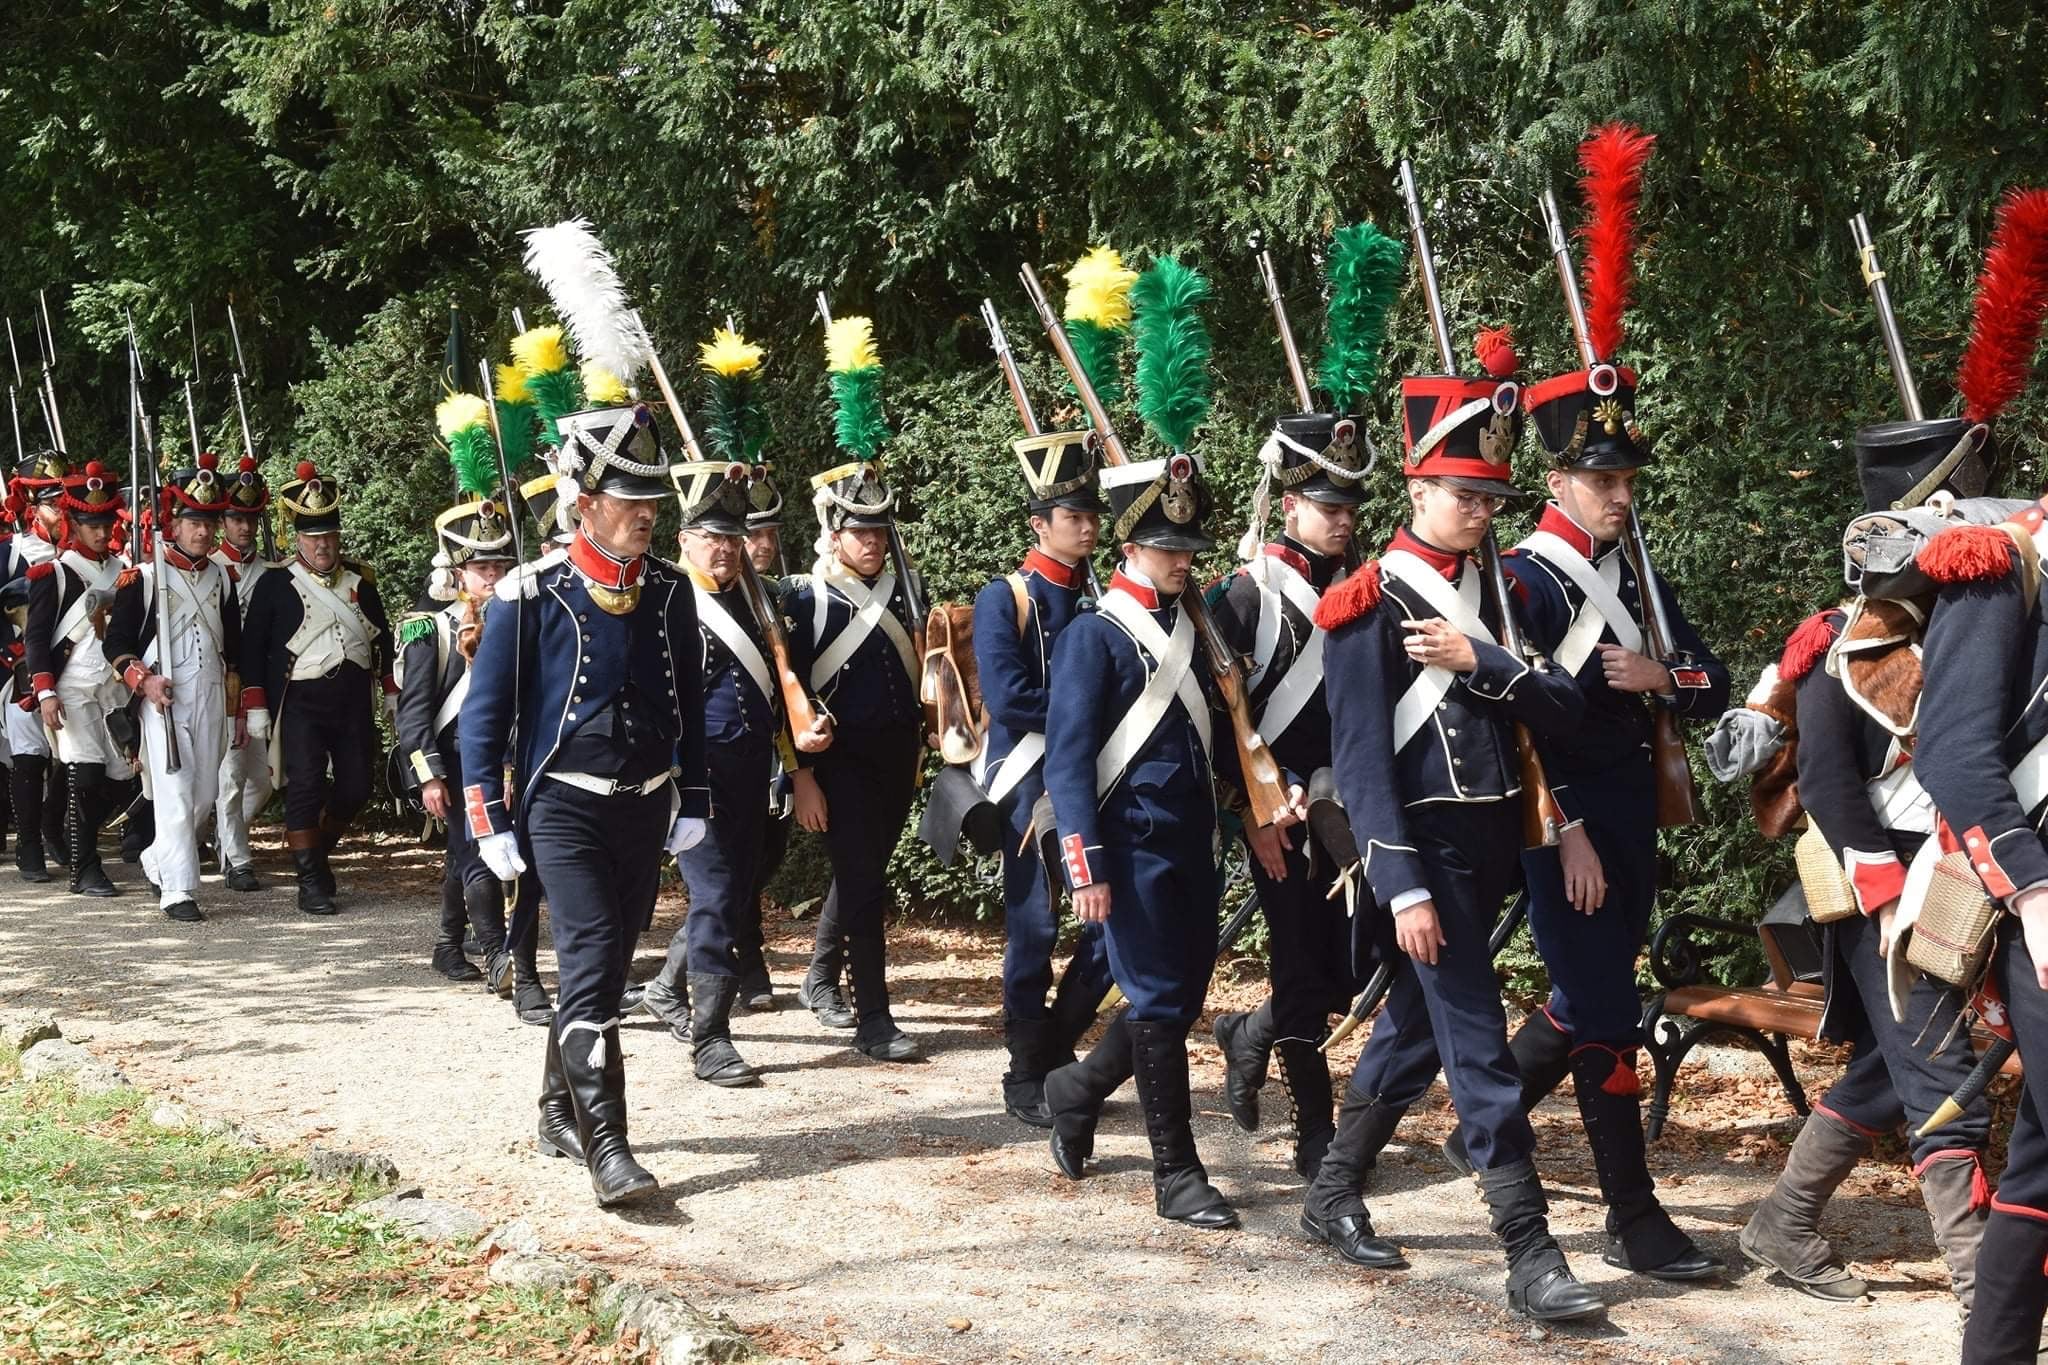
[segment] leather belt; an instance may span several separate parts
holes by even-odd
[[[627,783],[616,779],[575,772],[550,772],[545,775],[555,781],[602,796],[625,795],[647,795],[670,781],[676,774],[676,770],[671,769],[643,782]]]

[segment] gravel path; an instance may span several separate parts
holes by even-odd
[[[1539,1333],[1500,1307],[1501,1270],[1476,1192],[1453,1177],[1434,1148],[1452,1122],[1440,1090],[1411,1119],[1370,1197],[1376,1224],[1410,1252],[1411,1272],[1377,1276],[1347,1268],[1296,1232],[1299,1197],[1276,1072],[1266,1130],[1249,1137],[1230,1125],[1205,1020],[1193,1049],[1197,1136],[1213,1177],[1244,1213],[1244,1231],[1201,1235],[1154,1218],[1141,1120],[1128,1088],[1104,1115],[1097,1175],[1073,1185],[1053,1173],[1041,1136],[1002,1115],[997,933],[917,922],[891,931],[898,1018],[934,1056],[923,1066],[869,1064],[787,1001],[808,953],[808,926],[772,916],[769,962],[789,1008],[735,1019],[738,1046],[767,1076],[762,1088],[728,1092],[693,1080],[685,1047],[642,1018],[626,1029],[635,1151],[663,1180],[662,1202],[626,1217],[597,1212],[580,1170],[536,1155],[531,1137],[543,1037],[479,988],[452,987],[427,968],[435,864],[430,855],[390,839],[337,859],[344,914],[319,921],[295,913],[279,849],[259,854],[267,890],[237,897],[209,877],[202,926],[165,921],[132,866],[109,865],[129,894],[106,902],[0,881],[0,1004],[44,1007],[143,1085],[170,1090],[268,1141],[381,1149],[429,1191],[496,1218],[529,1217],[544,1238],[733,1316],[772,1358],[856,1360],[1433,1360],[1492,1353],[1519,1360],[1905,1361],[1953,1358],[1953,1313],[1914,1184],[1899,1161],[1859,1171],[1836,1198],[1827,1230],[1876,1288],[1870,1306],[1830,1309],[1745,1270],[1727,1286],[1681,1291],[1604,1267],[1597,1192],[1570,1101],[1550,1101],[1536,1115],[1554,1222],[1576,1268],[1612,1305],[1605,1324]],[[1651,1153],[1669,1207],[1707,1247],[1739,1265],[1734,1236],[1775,1175],[1796,1122],[1754,1067],[1691,1065],[1669,1135]],[[647,976],[681,910],[669,895],[640,954]],[[1219,980],[1212,1008],[1255,1000],[1257,983]],[[1816,1048],[1801,1063],[1819,1090],[1835,1061]]]

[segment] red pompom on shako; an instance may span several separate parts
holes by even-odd
[[[1499,328],[1481,329],[1475,343],[1475,355],[1489,376],[1498,379],[1512,378],[1520,368],[1511,328],[1504,326]]]

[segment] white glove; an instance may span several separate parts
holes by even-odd
[[[519,854],[516,835],[509,832],[484,835],[477,843],[479,857],[501,882],[515,881],[527,870],[527,866]]]
[[[703,818],[680,816],[675,820],[664,846],[670,854],[679,855],[701,842],[707,831],[707,822]]]
[[[249,710],[246,715],[246,726],[249,737],[255,740],[263,740],[268,737],[271,726],[270,712],[265,707]]]

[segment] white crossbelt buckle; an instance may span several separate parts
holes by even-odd
[[[666,783],[677,774],[677,769],[672,769],[640,783],[622,783],[616,779],[572,772],[549,772],[548,777],[581,790],[604,796],[623,794],[646,795]]]

